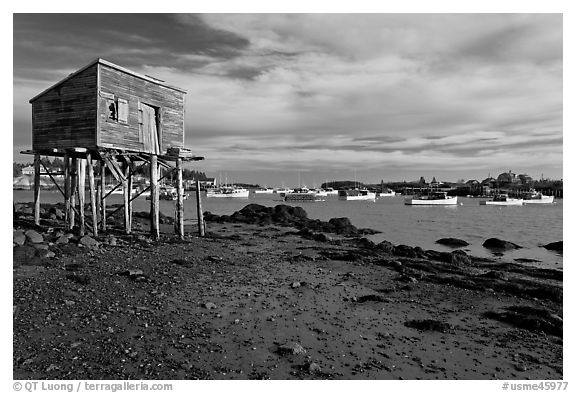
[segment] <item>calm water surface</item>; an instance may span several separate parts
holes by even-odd
[[[562,240],[563,203],[561,198],[551,205],[503,206],[480,206],[477,198],[459,198],[459,206],[407,206],[403,204],[404,196],[379,198],[376,202],[362,201],[340,201],[335,197],[328,197],[325,202],[291,204],[303,207],[311,218],[325,220],[335,217],[348,217],[355,226],[375,229],[383,232],[369,237],[376,242],[387,240],[395,244],[403,244],[441,251],[452,250],[434,242],[442,237],[454,237],[465,240],[471,244],[465,248],[471,255],[490,257],[494,256],[482,246],[483,241],[494,236],[523,246],[520,250],[508,251],[500,258],[505,261],[511,261],[515,258],[529,258],[541,261],[534,266],[562,269],[562,255],[547,250],[539,246],[552,242]],[[247,199],[206,198],[204,193],[202,199],[203,209],[219,215],[233,213],[249,203],[256,203],[267,206],[274,206],[283,202],[278,195],[252,195]],[[196,200],[192,191],[189,199],[185,201],[185,217],[196,218]],[[43,190],[41,196],[42,203],[54,203],[64,201],[59,193]],[[15,190],[13,194],[14,202],[34,200],[31,191]],[[171,201],[160,201],[161,212],[174,217],[175,203]],[[142,197],[134,201],[134,211],[149,211],[149,202]],[[108,204],[122,203],[122,195],[112,195],[108,200]]]

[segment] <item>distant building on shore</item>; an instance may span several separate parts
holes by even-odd
[[[21,171],[22,175],[33,176],[34,174],[34,167],[32,166],[23,167]]]

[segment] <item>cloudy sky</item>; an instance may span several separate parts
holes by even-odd
[[[31,148],[31,97],[98,57],[186,89],[186,146],[207,159],[193,167],[217,178],[271,185],[296,185],[299,177],[309,187],[328,180],[356,179],[367,182],[437,178],[448,181],[485,177],[509,171],[562,179],[562,16],[558,14],[144,14],[136,15],[14,14],[14,130],[14,160],[27,161],[18,151]]]

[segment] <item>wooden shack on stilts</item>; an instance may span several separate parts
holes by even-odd
[[[97,59],[31,99],[32,109],[32,150],[21,153],[34,155],[35,180],[34,187],[34,217],[36,224],[40,224],[40,176],[42,168],[55,184],[64,197],[66,229],[72,230],[77,222],[79,234],[83,236],[88,229],[95,236],[107,230],[107,218],[120,211],[124,211],[124,227],[127,234],[132,232],[132,201],[144,193],[150,191],[150,229],[152,237],[156,239],[160,236],[159,215],[159,183],[173,172],[177,171],[176,232],[183,239],[184,229],[182,167],[183,162],[201,160],[184,147],[184,113],[185,91],[152,77],[139,74],[104,60]],[[132,188],[134,173],[145,165],[149,166],[150,185],[133,195]],[[106,198],[120,186],[123,191],[124,204],[110,214],[106,210]],[[64,173],[51,173],[41,160],[42,156],[62,157],[64,162]],[[88,176],[88,183],[91,219],[86,220],[85,210],[85,193],[86,171]],[[111,174],[116,183],[106,187],[106,173]],[[59,186],[55,179],[56,174],[64,177],[64,190]],[[159,178],[159,166],[166,168],[163,175]],[[100,173],[97,181],[96,169]]]

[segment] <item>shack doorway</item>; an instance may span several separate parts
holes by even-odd
[[[159,117],[159,109],[143,103],[140,103],[142,140],[144,151],[148,151],[154,154],[160,154],[161,151],[160,146],[161,134],[160,136]]]

